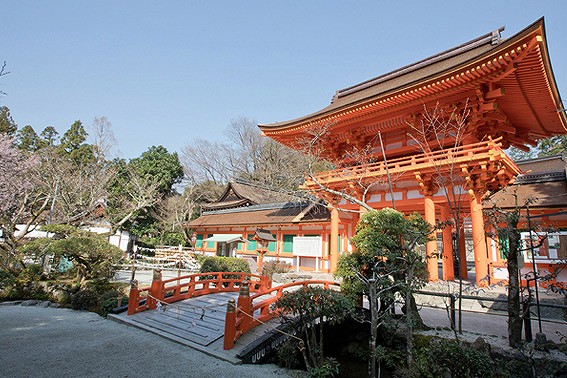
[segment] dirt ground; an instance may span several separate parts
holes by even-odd
[[[301,377],[306,376],[304,372],[286,370],[273,365],[234,365],[221,361],[197,351],[138,329],[105,319],[93,313],[38,306],[12,306],[4,304],[0,306],[0,376],[8,378],[17,377],[158,377],[187,376],[205,378],[214,378],[236,376],[257,378],[276,377]]]

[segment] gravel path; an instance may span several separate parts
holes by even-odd
[[[15,377],[154,377],[189,376],[203,378],[216,378],[234,376],[258,378],[275,377],[301,377],[306,376],[304,372],[286,370],[273,365],[232,365],[189,348],[164,339],[144,331],[105,319],[93,313],[75,311],[67,309],[17,306],[0,306],[0,376],[8,378]]]

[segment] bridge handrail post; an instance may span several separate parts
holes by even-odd
[[[148,309],[155,309],[157,306],[157,300],[163,301],[164,299],[162,275],[161,269],[157,268],[153,270],[153,276],[151,285],[150,290],[150,295],[154,298],[148,298]]]
[[[272,281],[270,280],[268,276],[261,276],[260,280],[261,284],[260,291],[262,291],[263,292],[268,290],[271,289],[272,285]]]
[[[135,314],[138,310],[139,300],[139,295],[140,291],[138,287],[138,281],[136,280],[132,280],[130,284],[130,288],[128,304],[128,310],[127,315],[131,315]]]
[[[227,310],[225,320],[224,345],[224,350],[228,350],[233,348],[235,340],[236,332],[236,304],[234,299],[229,299],[227,306]]]
[[[244,313],[242,316],[240,324],[241,330],[242,333],[246,333],[251,327],[253,314],[252,311],[252,301],[250,297],[250,293],[249,282],[245,280],[242,284],[240,288],[237,304],[240,311]]]

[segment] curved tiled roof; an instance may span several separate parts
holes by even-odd
[[[268,189],[255,185],[247,184],[239,182],[230,182],[223,193],[216,202],[207,204],[203,206],[203,210],[205,211],[235,208],[247,206],[273,203],[280,202],[297,202],[298,198],[287,194]]]
[[[330,221],[330,213],[324,206],[305,203],[280,203],[276,204],[257,205],[246,207],[205,212],[198,218],[190,222],[189,227],[194,228],[213,226],[256,226],[283,224],[312,223],[326,223]]]
[[[259,125],[260,129],[268,136],[290,146],[307,129],[315,125],[332,125],[332,130],[360,126],[362,117],[372,114],[379,114],[387,120],[387,115],[399,117],[400,106],[423,105],[425,100],[463,93],[469,96],[473,86],[496,81],[505,93],[498,101],[498,105],[521,135],[531,135],[527,141],[553,135],[567,133],[567,117],[562,110],[562,105],[551,67],[545,36],[543,18],[507,39],[500,39],[500,29],[477,38],[454,48],[389,73],[337,91],[330,105],[314,113],[289,121]],[[371,133],[377,132],[372,128]]]

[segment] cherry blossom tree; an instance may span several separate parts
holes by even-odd
[[[2,237],[0,243],[0,264],[7,269],[14,269],[18,266],[25,265],[16,250],[24,237],[45,213],[53,193],[49,190],[38,190],[41,183],[34,171],[39,164],[36,159],[23,153],[14,146],[12,139],[4,135],[0,135],[0,174],[0,227],[2,231]],[[18,224],[24,225],[22,229],[16,230]]]

